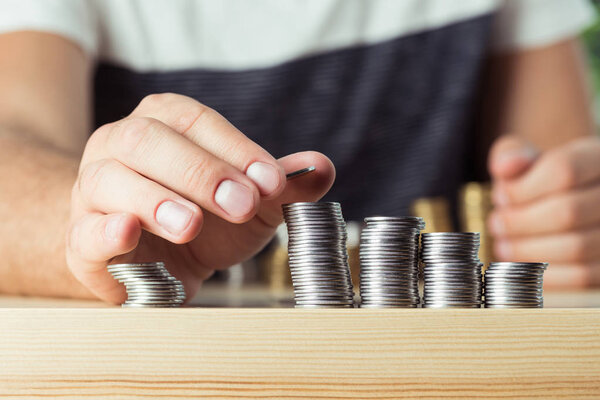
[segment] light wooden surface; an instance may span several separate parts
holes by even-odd
[[[265,287],[257,285],[253,286],[234,287],[221,284],[210,284],[202,287],[195,298],[191,301],[190,306],[215,307],[274,308],[293,307],[293,294],[292,290],[272,291]],[[96,308],[101,307],[105,308],[110,306],[104,303],[97,301],[48,298],[11,296],[0,295],[0,308],[12,308],[16,307],[25,308],[37,307],[52,308]],[[600,308],[600,288],[580,291],[544,291],[544,303],[546,308],[584,308],[593,307]]]
[[[551,398],[600,399],[600,309],[468,310],[395,309],[381,310],[354,309],[334,310],[204,308],[166,309],[2,308],[0,314],[0,398],[62,398],[66,399],[151,398],[211,398],[294,399],[299,398],[460,399]]]

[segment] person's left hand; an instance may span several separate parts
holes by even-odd
[[[495,207],[488,221],[488,226],[495,239],[495,254],[498,261],[512,261],[549,262],[550,266],[544,275],[545,287],[578,288],[600,284],[600,138],[594,136],[576,139],[562,146],[540,153],[526,141],[514,136],[506,136],[498,139],[491,149],[489,160],[489,169],[493,180],[492,197]]]

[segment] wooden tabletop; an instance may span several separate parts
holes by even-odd
[[[411,399],[600,398],[600,308],[593,308],[600,304],[600,292],[545,293],[547,308],[502,310],[486,309],[329,309],[311,310],[290,308],[286,293],[268,294],[261,288],[206,287],[192,303],[211,307],[189,307],[177,309],[124,309],[97,302],[68,300],[0,297],[0,398],[48,399],[233,398],[339,399],[344,398]],[[237,308],[222,308],[234,304]]]
[[[195,298],[189,303],[187,307],[226,307],[259,308],[293,308],[293,294],[290,290],[272,291],[265,287],[256,285],[238,287],[217,283],[203,286]],[[104,308],[113,306],[97,301],[49,298],[10,296],[0,296],[0,308],[27,308],[34,307],[57,308]],[[544,291],[544,303],[546,308],[600,308],[600,289],[578,291]]]

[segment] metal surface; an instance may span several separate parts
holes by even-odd
[[[293,172],[286,174],[286,179],[289,180],[294,179],[307,174],[311,172],[315,171],[316,167],[314,166],[308,166],[310,167],[303,168]]]

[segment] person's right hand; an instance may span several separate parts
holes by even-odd
[[[335,171],[330,159],[317,152],[299,152],[277,160],[261,147],[249,139],[215,111],[187,97],[171,94],[147,96],[130,115],[120,121],[102,126],[89,138],[81,161],[78,178],[72,190],[71,216],[66,239],[67,262],[75,277],[101,299],[115,303],[123,302],[126,298],[125,288],[111,277],[106,268],[108,263],[164,261],[171,273],[183,282],[189,298],[216,269],[226,268],[251,257],[266,245],[282,220],[281,204],[299,201],[317,201],[328,191],[335,177]],[[316,172],[286,183],[285,173],[312,165],[316,166]]]

